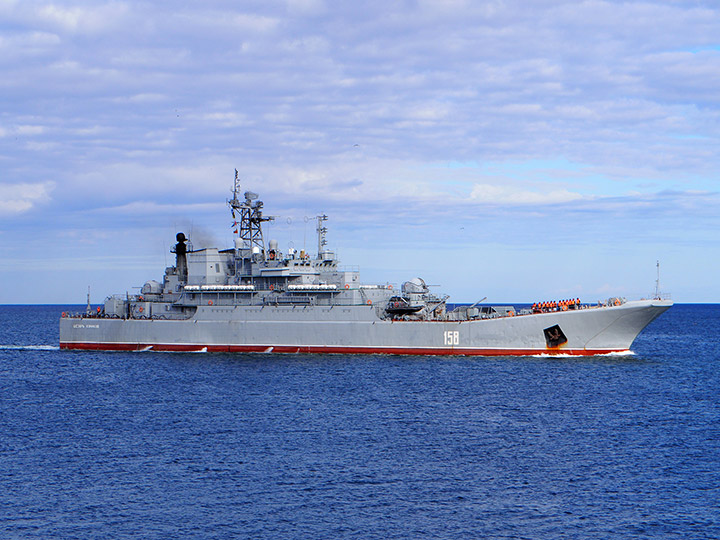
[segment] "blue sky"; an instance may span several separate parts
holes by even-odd
[[[173,2],[0,0],[0,303],[83,303],[89,285],[94,302],[161,277],[176,231],[185,231],[197,246],[231,244],[230,218],[225,203],[237,167],[246,187],[261,194],[269,214],[278,216],[268,232],[283,248],[315,245],[314,228],[304,218],[328,213],[329,243],[346,265],[360,265],[365,281],[396,283],[419,275],[456,301],[528,302],[571,297],[592,301],[616,295],[639,298],[653,292],[657,259],[661,262],[661,288],[679,302],[720,302],[716,276],[720,275],[720,6],[710,1],[410,0],[399,2],[295,0]]]

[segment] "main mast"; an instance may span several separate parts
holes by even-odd
[[[263,202],[258,200],[258,194],[247,190],[243,195],[244,201],[237,199],[240,192],[240,179],[236,168],[233,189],[233,199],[226,201],[230,207],[233,220],[234,231],[242,241],[243,249],[249,249],[253,254],[257,253],[261,254],[262,259],[266,260],[266,253],[262,229],[262,222],[274,220],[274,217],[264,217],[262,214]]]

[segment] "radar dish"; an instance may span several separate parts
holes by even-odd
[[[251,191],[246,191],[244,194],[245,199],[250,200],[255,200],[257,199],[259,195],[258,194]]]

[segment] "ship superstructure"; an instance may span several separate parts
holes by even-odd
[[[317,254],[289,248],[287,254],[280,251],[276,240],[265,241],[262,224],[274,218],[263,215],[263,204],[255,193],[246,190],[240,198],[240,181],[236,170],[231,199],[227,201],[233,219],[234,245],[228,249],[207,248],[192,250],[184,233],[176,234],[175,265],[166,268],[162,281],[148,280],[138,294],[112,295],[98,311],[77,315],[63,314],[60,323],[60,347],[69,349],[301,352],[495,355],[537,354],[542,353],[584,355],[627,351],[640,330],[673,304],[670,300],[654,299],[627,302],[617,297],[593,308],[573,301],[551,309],[518,311],[512,306],[471,305],[447,310],[447,296],[435,296],[420,277],[409,279],[398,289],[391,284],[363,284],[357,268],[340,266],[334,251],[327,249],[327,215],[316,216]]]

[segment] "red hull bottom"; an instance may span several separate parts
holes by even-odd
[[[628,353],[628,349],[565,349],[561,348],[551,349],[510,349],[442,348],[362,347],[312,346],[269,346],[247,345],[207,345],[108,343],[61,343],[59,348],[70,350],[136,351],[197,352],[231,352],[280,353],[295,354],[299,353],[320,354],[378,354],[440,356],[458,355],[469,356],[508,356],[555,355],[590,356],[617,353]]]

